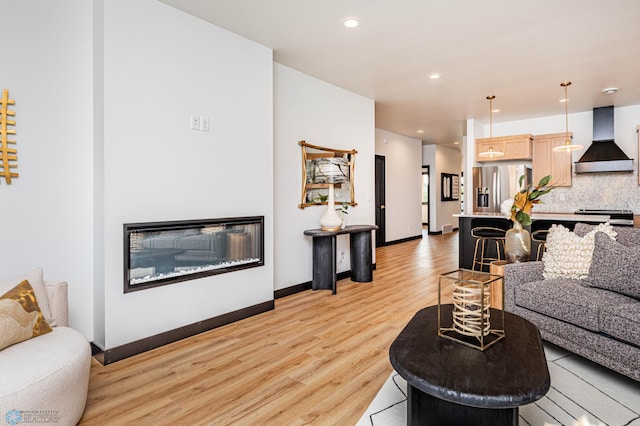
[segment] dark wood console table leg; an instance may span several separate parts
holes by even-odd
[[[365,231],[350,234],[350,258],[351,280],[357,282],[369,282],[373,280],[372,251],[372,233],[369,229]]]
[[[351,280],[357,282],[369,282],[373,280],[372,248],[372,232],[378,228],[374,225],[351,225],[339,230],[329,231],[320,229],[306,230],[304,234],[313,238],[313,267],[312,290],[331,289],[333,294],[337,293],[336,235],[346,234],[350,235]]]
[[[442,400],[425,393],[408,384],[407,389],[408,396],[407,407],[407,426],[425,425],[446,426],[464,425],[485,426],[517,426],[519,422],[519,408],[497,409],[471,407]]]
[[[331,236],[313,237],[313,269],[312,290],[327,289],[332,289],[332,294],[336,294],[336,235]]]

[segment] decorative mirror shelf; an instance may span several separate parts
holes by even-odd
[[[356,150],[343,150],[317,146],[309,144],[304,141],[299,141],[302,151],[302,192],[301,203],[297,206],[302,209],[309,206],[318,205],[327,205],[327,198],[329,190],[329,183],[313,183],[317,180],[315,176],[316,166],[317,159],[338,158],[343,159],[348,165],[347,182],[334,184],[335,198],[335,204],[347,204],[353,206],[357,205],[354,195],[354,170]]]

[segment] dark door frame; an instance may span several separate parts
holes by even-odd
[[[427,187],[427,207],[428,205],[427,212],[427,225],[430,226],[430,206],[431,202],[430,198],[431,194],[431,185],[430,166],[428,165],[422,165],[422,175],[428,174],[429,178],[429,179]],[[424,205],[424,202],[420,204]],[[425,171],[426,168],[426,173]]]
[[[386,222],[385,189],[385,184],[386,180],[385,175],[385,167],[386,161],[385,156],[379,155],[375,155],[375,220],[378,227],[376,231],[376,240],[375,247],[381,247],[386,245]]]

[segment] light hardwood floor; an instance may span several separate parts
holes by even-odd
[[[392,370],[388,356],[389,346],[417,310],[437,303],[438,274],[458,268],[458,235],[453,233],[433,236],[377,249],[374,281],[370,283],[354,283],[347,279],[339,281],[337,296],[328,291],[307,291],[276,300],[274,310],[105,366],[93,360],[87,405],[81,425],[352,425],[356,423]]]

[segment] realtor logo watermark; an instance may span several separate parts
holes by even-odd
[[[6,424],[13,425],[11,426],[22,424],[58,424],[60,417],[58,411],[48,410],[29,410],[23,411],[14,409],[6,412],[5,416]]]

